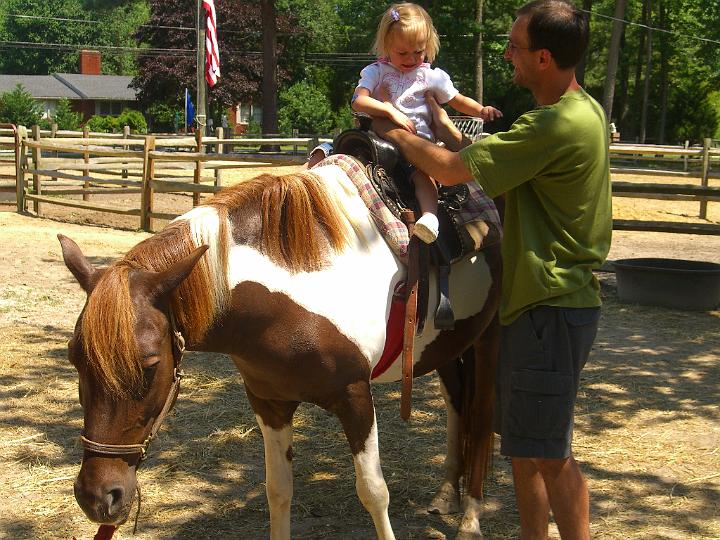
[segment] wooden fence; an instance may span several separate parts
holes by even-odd
[[[18,137],[16,126],[12,124],[0,124],[0,204],[5,205],[15,204],[16,198],[16,172],[17,168],[16,163],[17,159]]]
[[[44,203],[139,217],[140,227],[145,230],[153,230],[153,219],[173,219],[175,215],[154,211],[154,193],[191,192],[194,206],[199,203],[200,194],[217,192],[222,186],[222,169],[257,168],[283,164],[302,164],[307,158],[307,154],[320,140],[315,137],[293,138],[223,138],[223,128],[217,128],[215,137],[203,137],[200,132],[193,136],[152,135],[146,136],[130,135],[127,127],[123,134],[103,134],[83,132],[43,131],[35,126],[28,137],[17,139],[16,191],[17,211],[26,212],[30,202],[36,215],[42,216]],[[140,195],[139,208],[121,208],[89,201],[91,196],[134,192]],[[264,149],[280,146],[293,149],[281,152]],[[82,195],[82,200],[65,197],[69,195]],[[203,176],[208,171],[212,171],[212,176]]]
[[[223,138],[222,128],[217,128],[215,137],[160,135],[131,135],[127,127],[122,134],[105,134],[32,129],[26,138],[15,136],[12,129],[0,127],[0,148],[14,148],[5,156],[16,161],[15,187],[18,212],[25,212],[30,202],[36,215],[42,215],[42,204],[55,204],[91,210],[138,216],[141,228],[152,231],[155,219],[173,219],[175,215],[155,211],[154,193],[192,193],[194,204],[198,204],[201,194],[217,192],[222,186],[222,171],[226,169],[259,168],[281,164],[299,164],[305,161],[307,154],[318,142],[330,140],[313,137],[293,137]],[[613,196],[699,202],[698,218],[706,219],[708,203],[720,203],[720,187],[709,182],[720,178],[720,149],[713,147],[707,138],[701,147],[610,144],[612,175],[629,174],[651,178],[653,182],[641,181],[632,182],[612,181]],[[712,223],[691,223],[627,220],[614,220],[614,229],[720,235],[720,225]],[[140,207],[123,209],[89,201],[97,194],[140,193]],[[65,198],[69,195],[82,195],[82,200]],[[272,147],[285,147],[283,152],[271,151]]]
[[[612,175],[628,174],[647,177],[661,181],[645,182],[632,182],[612,181],[613,196],[676,201],[697,201],[699,205],[698,214],[699,219],[707,219],[708,202],[720,202],[720,186],[710,184],[710,180],[720,179],[720,148],[714,148],[710,138],[704,140],[703,146],[666,146],[627,144],[610,144],[611,170]],[[662,221],[614,220],[614,230],[628,230],[720,235],[720,225],[712,223],[687,223]],[[680,184],[676,180],[682,180],[689,182]]]

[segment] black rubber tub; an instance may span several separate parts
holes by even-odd
[[[613,263],[616,273],[618,295],[621,301],[689,310],[712,310],[720,306],[720,264],[699,261],[659,258],[620,259]]]

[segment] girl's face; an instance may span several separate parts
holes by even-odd
[[[424,61],[425,57],[426,43],[422,42],[420,43],[410,42],[398,31],[391,30],[387,37],[388,49],[388,61],[395,67],[403,72],[409,72],[420,66]]]

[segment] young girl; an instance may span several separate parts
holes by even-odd
[[[502,116],[501,111],[489,106],[483,106],[476,101],[459,93],[447,73],[440,69],[429,67],[439,50],[439,38],[429,15],[422,7],[411,3],[393,4],[382,16],[373,48],[379,60],[361,70],[361,77],[352,100],[352,110],[375,116],[386,117],[405,129],[434,142],[434,137],[430,128],[431,116],[425,97],[426,92],[432,92],[440,104],[448,103],[457,111],[489,121]],[[437,189],[433,180],[420,170],[415,169],[411,175],[422,214],[414,226],[414,234],[427,243],[433,243],[438,236],[437,203]]]

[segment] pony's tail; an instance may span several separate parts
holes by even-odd
[[[486,480],[489,474],[492,461],[494,438],[493,422],[495,398],[495,374],[499,355],[500,325],[496,315],[472,348],[465,352],[463,359],[465,382],[464,383],[462,411],[459,430],[461,457],[465,481],[465,491],[477,498],[481,498]]]
[[[327,264],[327,252],[329,248],[335,251],[341,251],[349,242],[348,219],[332,195],[324,188],[320,179],[312,173],[301,173],[275,177],[274,181],[268,182],[263,192],[261,212],[263,225],[262,244],[263,251],[270,259],[294,272],[319,270]]]

